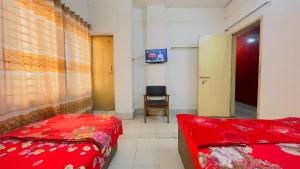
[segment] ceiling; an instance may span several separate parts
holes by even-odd
[[[144,8],[148,5],[165,5],[166,7],[183,8],[202,7],[224,7],[233,0],[133,0],[133,6],[136,8]]]

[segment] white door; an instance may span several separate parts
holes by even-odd
[[[206,36],[199,39],[199,92],[198,115],[202,116],[217,117],[230,117],[230,103],[231,73],[231,37],[226,35],[214,35],[212,36]]]

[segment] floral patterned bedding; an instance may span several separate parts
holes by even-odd
[[[177,115],[178,123],[187,143],[194,163],[197,169],[204,168],[202,169],[235,168],[259,169],[272,168],[276,169],[283,168],[289,169],[298,168],[300,165],[297,165],[297,161],[300,161],[300,118],[289,118],[274,120],[253,120],[231,119],[218,119],[208,118],[192,115]]]
[[[113,147],[116,145],[118,137],[122,134],[122,124],[120,119],[114,116],[108,115],[58,115],[58,116],[36,123],[26,126],[6,135],[0,137],[0,164],[1,168],[18,169],[36,168],[47,169],[59,168],[66,169],[87,169],[102,168]]]
[[[240,169],[246,168],[245,169],[300,169],[300,144],[293,144],[283,143],[281,144],[261,144],[241,146],[212,147],[205,148],[199,150],[198,155],[198,160],[201,168],[206,169],[229,169],[233,168]]]

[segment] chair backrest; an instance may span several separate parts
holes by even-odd
[[[165,96],[166,94],[166,86],[147,86],[146,89],[146,94],[149,96]]]

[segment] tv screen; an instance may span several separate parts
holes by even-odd
[[[167,62],[167,49],[149,49],[145,51],[146,57],[146,63],[163,63]]]

